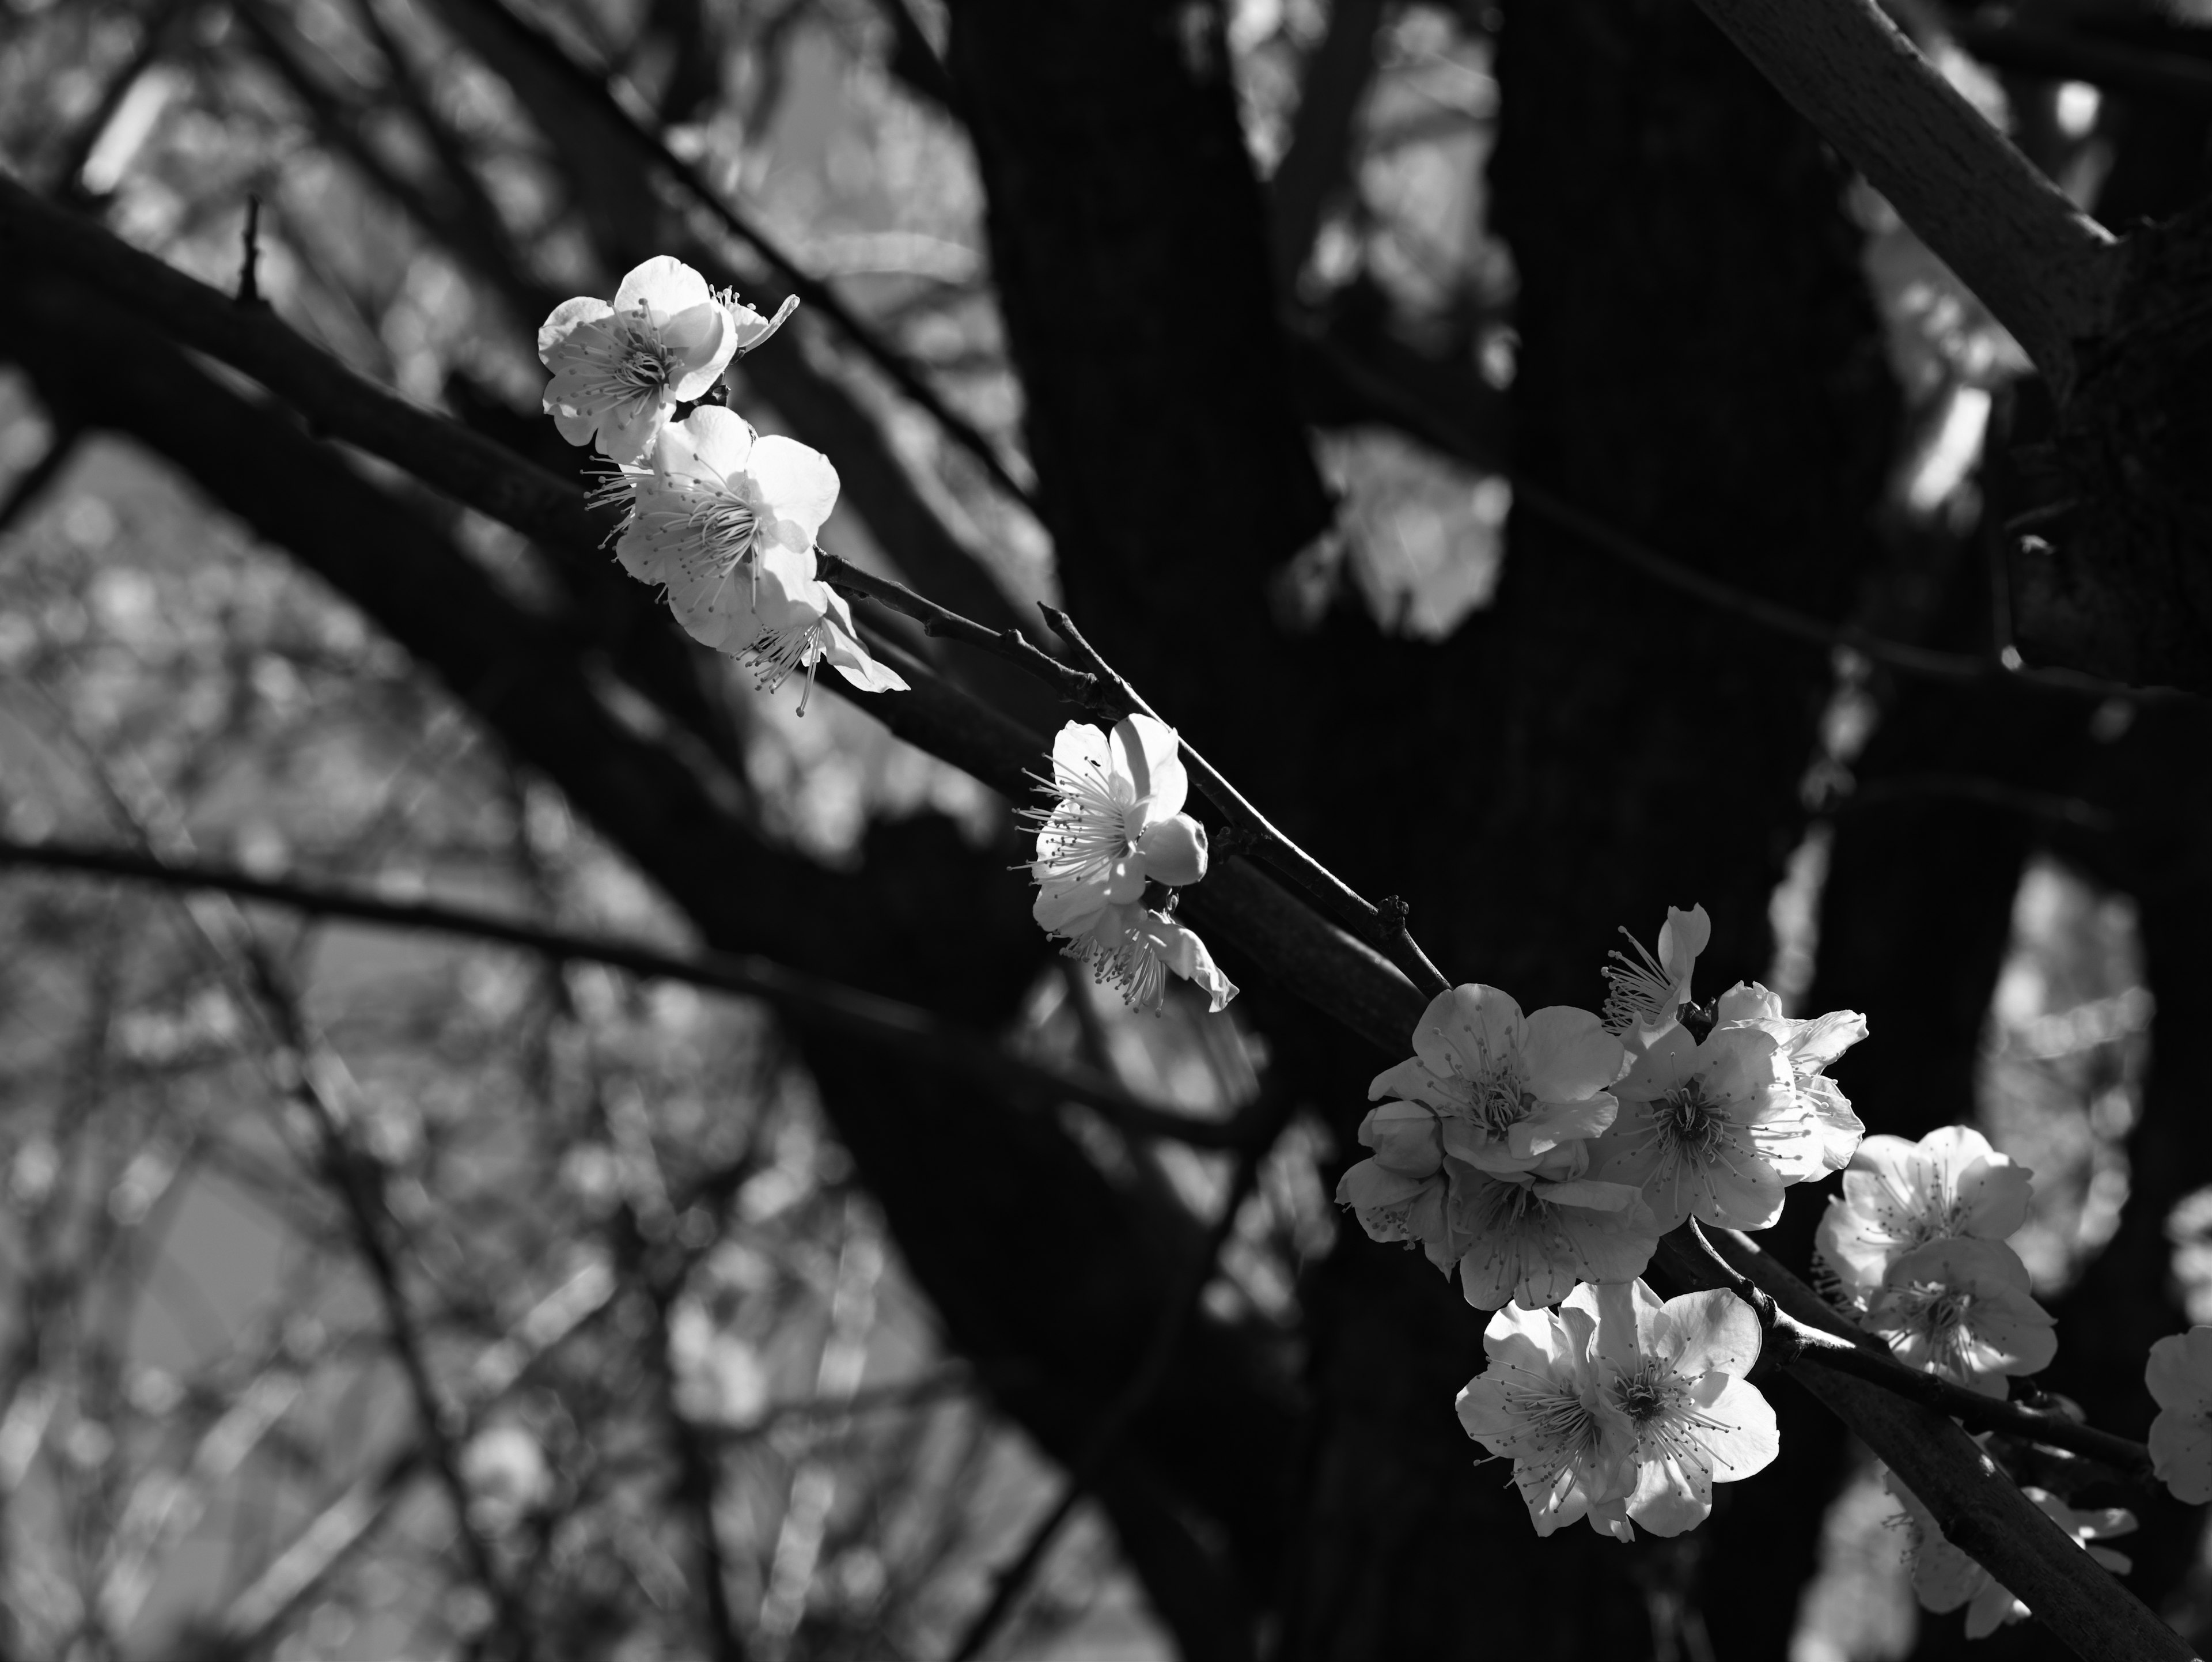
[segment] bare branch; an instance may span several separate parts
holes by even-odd
[[[1806,0],[1784,7],[1762,0],[1698,0],[1702,9],[1800,112],[1850,159],[2019,340],[2063,399],[2075,378],[2075,342],[2102,333],[2110,320],[2122,266],[2116,240],[2029,162],[1931,67],[1873,0]]]
[[[686,959],[620,941],[572,934],[479,911],[432,903],[386,901],[320,885],[262,878],[212,863],[184,865],[125,849],[0,840],[0,866],[64,871],[215,892],[380,927],[445,934],[514,946],[555,960],[600,962],[648,979],[671,980],[762,1000],[800,1027],[884,1042],[1021,1100],[1080,1103],[1131,1135],[1166,1137],[1200,1148],[1240,1148],[1249,1132],[1242,1122],[1202,1120],[1146,1104],[1091,1069],[1055,1066],[1023,1057],[945,1023],[927,1011],[785,967],[764,958],[713,952]]]

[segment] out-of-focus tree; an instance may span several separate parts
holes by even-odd
[[[1948,1655],[1957,1618],[1912,1621],[1883,1495],[1833,1420],[1779,1385],[1784,1460],[1678,1541],[1539,1538],[1449,1411],[1481,1360],[1480,1323],[1419,1259],[1340,1234],[1330,1205],[1405,985],[1370,951],[1367,1002],[1314,1013],[1330,967],[1212,933],[1240,1001],[1133,1016],[1036,930],[1007,799],[1062,713],[1036,680],[878,612],[869,639],[927,686],[906,702],[759,697],[596,549],[586,465],[538,409],[538,320],[663,252],[797,317],[737,370],[733,403],[833,457],[844,488],[823,546],[1000,630],[1053,601],[1285,831],[1366,894],[1396,893],[1444,970],[1541,1003],[1592,1004],[1613,930],[1698,899],[1714,914],[1713,971],[1870,1018],[1849,1083],[1869,1128],[1909,1135],[1972,1117],[2044,1177],[2027,1252],[2065,1336],[2047,1384],[2129,1437],[2149,1423],[2141,1356],[2186,1319],[2212,1158],[2187,1063],[2212,896],[2201,703],[2011,670],[2019,536],[2051,522],[2053,399],[2001,324],[1688,0],[1028,5],[989,0],[9,0],[0,18],[0,784],[9,953],[1,968],[0,1654],[26,1657],[921,1658],[1176,1652],[1191,1658]],[[2210,33],[2128,0],[1983,18],[1900,4],[1922,51],[2085,206],[2170,215],[2203,192]],[[499,507],[372,436],[382,405],[252,356],[270,320],[576,499]],[[2155,1507],[2132,1586],[2203,1642],[2212,1624],[2191,1512]],[[85,279],[126,244],[235,297],[194,325],[138,277]],[[1222,907],[1297,904],[1224,858]],[[1819,1208],[1805,1198],[1768,1240],[1802,1271]],[[2003,1654],[2060,1653],[2031,1627]]]

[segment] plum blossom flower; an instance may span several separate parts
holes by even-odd
[[[1240,990],[1215,964],[1200,936],[1164,910],[1133,903],[1104,904],[1086,914],[1045,926],[1048,933],[1064,941],[1063,954],[1089,963],[1098,978],[1119,989],[1127,1004],[1140,1010],[1158,1010],[1163,999],[1168,973],[1190,981],[1208,995],[1210,1013],[1219,1013]],[[1041,893],[1035,912],[1043,922],[1045,896]]]
[[[2148,1440],[2155,1476],[2182,1501],[2194,1505],[2212,1500],[2212,1326],[2197,1325],[2186,1333],[2161,1338],[2150,1348],[2145,1383],[2160,1410],[2152,1423]]]
[[[1201,986],[1217,1013],[1238,990],[1219,971],[1197,934],[1174,920],[1171,905],[1146,904],[1163,888],[1188,885],[1204,877],[1209,862],[1206,830],[1181,809],[1188,788],[1176,731],[1147,715],[1123,717],[1107,735],[1085,722],[1067,722],[1054,741],[1053,778],[1039,782],[1054,800],[1050,807],[1028,812],[1038,834],[1032,874],[1039,887],[1032,915],[1047,933],[1065,941],[1068,955],[1087,959],[1137,1008],[1158,1008],[1169,971]]]
[[[1711,919],[1701,904],[1686,911],[1671,907],[1659,935],[1656,954],[1646,949],[1623,928],[1632,954],[1613,950],[1608,955],[1613,961],[1602,971],[1609,989],[1602,1007],[1605,1027],[1637,1049],[1677,1024],[1680,1006],[1692,1001],[1691,982],[1695,962],[1710,941]]]
[[[1495,1457],[1511,1460],[1515,1482],[1540,1537],[1584,1518],[1595,1531],[1625,1539],[1633,1536],[1619,1499],[1634,1436],[1631,1422],[1608,1397],[1593,1348],[1595,1320],[1583,1288],[1558,1311],[1501,1308],[1486,1326],[1484,1342],[1490,1365],[1459,1392],[1455,1405],[1464,1430]]]
[[[1413,1033],[1416,1056],[1378,1075],[1370,1086],[1370,1100],[1394,1098],[1420,1103],[1441,1116],[1443,1146],[1450,1154],[1481,1169],[1500,1174],[1539,1172],[1556,1177],[1571,1160],[1565,1147],[1595,1136],[1613,1123],[1619,1105],[1608,1088],[1627,1067],[1627,1052],[1594,1014],[1565,1007],[1547,1007],[1525,1015],[1516,1001],[1496,988],[1470,983],[1435,995]]]
[[[694,635],[719,641],[728,633],[722,622],[754,604],[760,556],[773,549],[812,559],[817,534],[836,504],[840,485],[836,470],[823,454],[787,437],[758,436],[741,417],[720,406],[704,405],[664,428],[654,447],[651,468],[623,468],[594,496],[626,502],[627,513],[616,538],[617,557],[631,576],[663,587],[672,610]]]
[[[676,405],[701,398],[720,378],[739,345],[739,331],[730,310],[697,271],[675,259],[663,255],[641,264],[623,278],[612,305],[592,296],[573,297],[555,308],[538,331],[538,355],[551,375],[542,401],[562,436],[574,445],[593,444],[617,465],[635,464],[649,451]]]
[[[1680,1026],[1656,1036],[1615,1089],[1622,1105],[1615,1123],[1595,1148],[1600,1178],[1640,1187],[1663,1233],[1692,1216],[1719,1227],[1765,1228],[1780,1214],[1785,1186],[1821,1172],[1821,1145],[1810,1111],[1799,1101],[1778,1044],[1771,1035],[1750,1026],[1716,1027],[1699,1043]]]
[[[2003,1376],[2034,1373],[2050,1363],[2057,1348],[2052,1318],[2031,1296],[2029,1275],[2016,1254],[2000,1243],[1960,1236],[1930,1241],[1895,1258],[1869,1300],[1864,1325],[1886,1337],[1899,1361],[2000,1399],[2008,1393]]]
[[[1844,1177],[1842,1197],[1831,1200],[1815,1239],[1821,1269],[1846,1299],[1863,1306],[1880,1286],[1890,1265],[1902,1255],[1929,1242],[1956,1237],[2000,1242],[2024,1226],[2033,1188],[2031,1172],[1995,1150],[1979,1132],[1960,1125],[1934,1130],[1915,1143],[1891,1135],[1864,1138]]]
[[[1823,1173],[1845,1168],[1864,1135],[1864,1126],[1826,1069],[1868,1033],[1866,1017],[1854,1011],[1834,1011],[1815,1018],[1794,1020],[1784,1017],[1780,997],[1758,983],[1738,983],[1716,1002],[1716,1020],[1720,1026],[1753,1026],[1775,1038],[1789,1068],[1801,1103],[1810,1111],[1820,1145]]]
[[[1206,829],[1181,810],[1188,788],[1176,730],[1148,715],[1136,713],[1116,722],[1108,735],[1086,722],[1069,721],[1054,740],[1053,776],[1038,783],[1052,801],[1048,807],[1026,811],[1038,834],[1032,874],[1040,886],[1036,920],[1049,931],[1108,904],[1126,904],[1141,899],[1149,883],[1178,886],[1200,880],[1208,868]]]
[[[1448,1156],[1447,1246],[1457,1250],[1463,1295],[1475,1308],[1495,1309],[1510,1300],[1528,1309],[1555,1303],[1571,1294],[1577,1283],[1631,1280],[1646,1269],[1660,1233],[1639,1191],[1631,1185],[1574,1175],[1552,1181],[1528,1172],[1499,1176]]]
[[[1761,1351],[1759,1322],[1750,1307],[1725,1289],[1695,1293],[1662,1301],[1643,1281],[1580,1288],[1567,1303],[1591,1309],[1596,1316],[1596,1344],[1608,1402],[1626,1422],[1632,1440],[1620,1486],[1625,1519],[1659,1536],[1675,1536],[1699,1525],[1712,1511],[1712,1483],[1746,1478],[1767,1466],[1778,1454],[1778,1431],[1772,1409],[1745,1377]]]
[[[1970,1639],[1985,1638],[2004,1624],[2022,1620],[2032,1613],[2027,1606],[1996,1581],[1985,1568],[1944,1537],[1934,1516],[1893,1471],[1884,1471],[1885,1483],[1905,1508],[1915,1595],[1923,1607],[1936,1614],[1966,1607],[1965,1634]],[[2025,1486],[2021,1492],[2102,1567],[2116,1574],[2128,1574],[2133,1566],[2126,1555],[2090,1543],[2131,1533],[2138,1525],[2134,1514],[2124,1508],[2078,1511],[2042,1488]]]
[[[1445,1211],[1450,1182],[1445,1172],[1439,1123],[1435,1114],[1415,1103],[1389,1102],[1370,1110],[1359,1127],[1358,1141],[1374,1153],[1346,1171],[1335,1191],[1337,1202],[1352,1209],[1370,1239],[1384,1243],[1397,1241],[1420,1245],[1438,1269],[1449,1275],[1458,1256],[1452,1245]]]
[[[1712,1483],[1744,1478],[1766,1467],[1779,1450],[1772,1409],[1744,1377],[1760,1350],[1758,1321],[1748,1307],[1726,1291],[1695,1294],[1662,1302],[1639,1280],[1576,1288],[1556,1312],[1500,1310],[1485,1333],[1490,1367],[1461,1391],[1456,1405],[1463,1428],[1494,1453],[1514,1461],[1515,1476],[1540,1535],[1583,1518],[1598,1532],[1632,1541],[1637,1525],[1665,1537],[1682,1533],[1711,1514]]]
[[[799,705],[803,715],[818,666],[826,661],[862,691],[906,691],[904,679],[873,659],[858,636],[847,600],[818,578],[813,539],[835,502],[839,481],[825,457],[787,438],[757,437],[744,419],[720,406],[704,406],[664,429],[655,444],[653,468],[624,467],[598,493],[602,500],[628,499],[628,514],[616,537],[618,558],[633,577],[662,586],[674,616],[693,638],[750,666],[762,691],[774,691],[793,673],[804,668],[808,689]]]

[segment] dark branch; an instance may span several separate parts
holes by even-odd
[[[1091,1070],[1055,1067],[1014,1055],[981,1037],[952,1027],[926,1010],[785,967],[764,958],[714,952],[683,958],[636,944],[565,933],[479,911],[427,902],[394,902],[315,884],[264,878],[214,864],[179,865],[127,849],[0,840],[0,867],[72,872],[222,893],[383,928],[432,932],[513,946],[556,960],[599,962],[646,978],[670,980],[763,1001],[800,1028],[886,1043],[1022,1100],[1081,1103],[1131,1135],[1166,1137],[1199,1148],[1240,1148],[1249,1132],[1240,1121],[1203,1121],[1146,1104]]]

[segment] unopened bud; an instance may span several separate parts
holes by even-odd
[[[1431,1111],[1416,1103],[1389,1100],[1370,1110],[1361,1124],[1358,1140],[1373,1151],[1376,1163],[1389,1170],[1417,1178],[1428,1176],[1441,1168],[1443,1153],[1437,1119]]]
[[[1187,813],[1177,813],[1147,828],[1139,837],[1137,847],[1147,877],[1174,886],[1196,882],[1206,875],[1208,867],[1208,844],[1206,829]]]
[[[1717,1001],[1716,1020],[1723,1026],[1735,1021],[1779,1019],[1784,1013],[1779,997],[1759,983],[1739,982]]]

